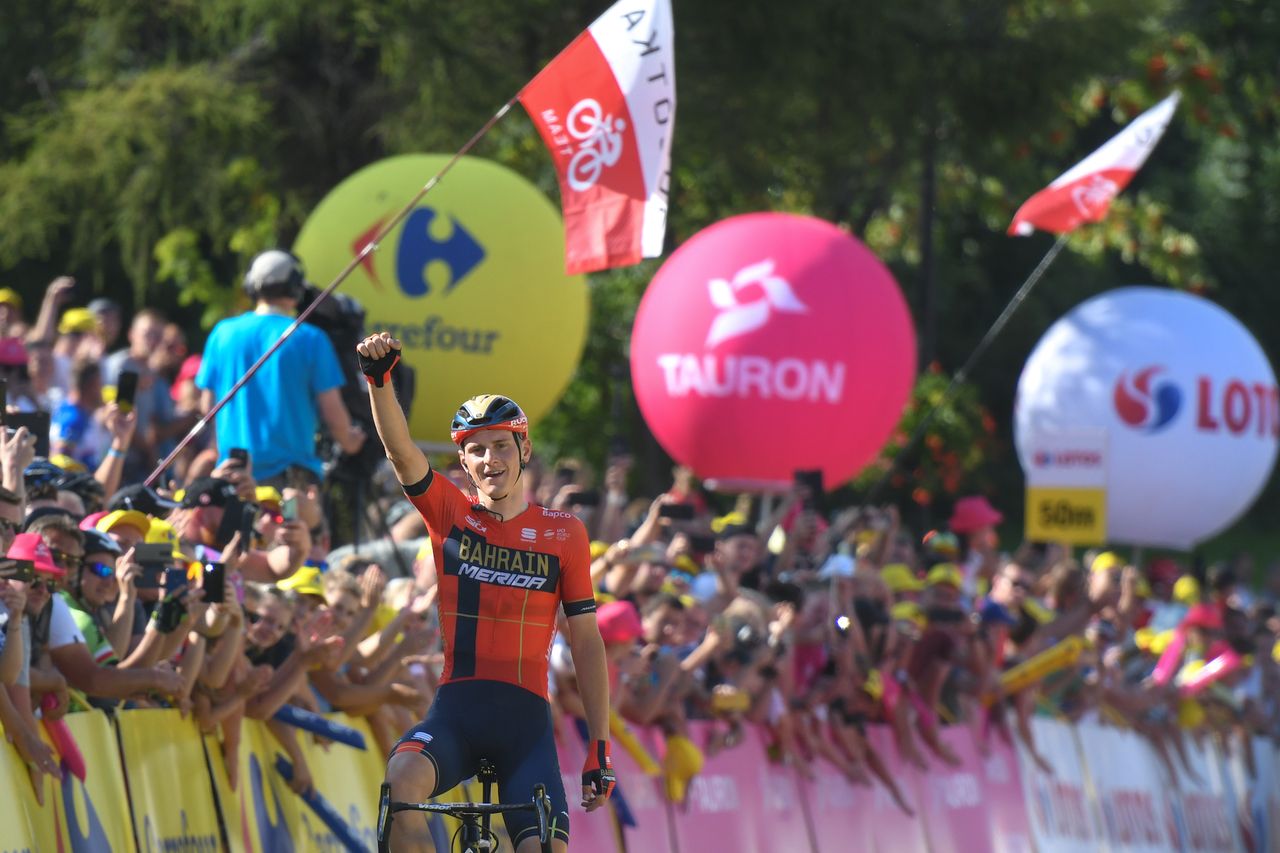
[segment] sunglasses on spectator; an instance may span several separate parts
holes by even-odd
[[[83,561],[83,554],[70,553],[50,548],[50,552],[55,562],[61,564],[66,568],[71,568],[78,567]]]
[[[28,588],[33,591],[37,591],[46,589],[52,592],[57,591],[57,583],[56,579],[48,578],[49,579],[37,577],[28,583]]]
[[[1032,584],[1020,578],[1008,578],[1009,583],[1015,588],[1025,591],[1030,591],[1032,588]]]
[[[95,561],[85,565],[85,570],[97,578],[105,579],[113,577],[115,573],[114,567],[106,563]]]

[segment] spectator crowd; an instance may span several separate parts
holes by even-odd
[[[655,497],[632,494],[632,458],[613,456],[600,476],[582,461],[538,459],[523,479],[531,501],[579,516],[593,539],[591,571],[610,668],[614,738],[643,762],[659,763],[670,799],[679,802],[708,754],[740,747],[747,724],[765,727],[772,760],[810,774],[815,761],[827,761],[857,786],[883,786],[905,811],[909,807],[866,734],[869,724],[887,725],[901,757],[923,768],[958,761],[939,736],[940,726],[967,726],[980,753],[998,739],[1017,741],[1048,771],[1053,761],[1035,742],[1031,717],[1091,718],[1135,730],[1150,739],[1172,777],[1194,773],[1184,752],[1188,738],[1280,737],[1280,570],[1257,589],[1248,559],[1204,566],[1164,555],[1137,562],[1115,551],[1074,552],[1057,544],[1031,543],[1003,551],[996,532],[1003,515],[982,496],[963,497],[937,530],[912,530],[893,507],[829,508],[811,477],[774,497],[706,495],[687,470],[676,469],[669,490]],[[388,534],[359,548],[332,539],[321,477],[254,478],[254,450],[231,456],[205,435],[179,456],[153,488],[141,481],[202,415],[200,355],[189,352],[182,329],[151,309],[131,318],[108,299],[73,308],[74,282],[54,280],[30,326],[19,294],[0,289],[0,373],[7,390],[0,459],[0,724],[34,776],[60,773],[56,757],[37,734],[38,721],[90,708],[174,706],[218,738],[233,773],[243,718],[264,720],[294,765],[293,788],[305,792],[311,782],[298,738],[315,736],[276,718],[285,705],[312,712],[342,711],[366,718],[383,753],[427,712],[442,662],[434,604],[436,569],[421,519],[382,471],[370,471],[372,531]],[[568,644],[558,638],[551,659],[551,693],[560,737],[586,737]],[[664,741],[660,757],[648,756],[628,732],[635,726],[656,726]],[[342,415],[321,412],[320,423],[341,428],[350,449],[365,440]],[[116,400],[122,372],[137,376],[132,401]],[[692,738],[691,719],[712,720],[709,737]],[[465,474],[446,460],[440,469],[465,488]]]

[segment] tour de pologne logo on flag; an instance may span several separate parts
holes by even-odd
[[[1107,208],[1122,188],[1116,182],[1101,174],[1094,174],[1086,181],[1072,187],[1070,195],[1073,204],[1081,215],[1087,219],[1097,218],[1104,214]]]
[[[565,129],[576,147],[568,163],[566,179],[570,187],[577,192],[585,192],[594,187],[605,169],[616,165],[623,153],[627,123],[625,118],[606,114],[598,101],[593,98],[583,98],[573,106],[566,117]]]

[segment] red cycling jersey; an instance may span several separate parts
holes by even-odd
[[[594,612],[595,603],[590,576],[589,540],[583,524],[573,515],[532,505],[514,518],[502,521],[478,508],[447,478],[431,472],[421,481],[404,489],[426,523],[433,548],[439,591],[438,601],[445,659],[441,683],[471,679],[495,680],[518,685],[546,699],[548,690],[548,659],[556,627],[556,607],[562,604],[567,616]]]

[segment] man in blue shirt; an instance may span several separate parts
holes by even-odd
[[[318,483],[323,477],[322,463],[316,452],[316,429],[320,420],[344,452],[352,455],[362,447],[367,435],[353,423],[340,395],[345,379],[330,340],[320,329],[303,323],[216,416],[215,425],[220,464],[234,447],[249,451],[257,482],[278,487]],[[202,410],[207,412],[292,323],[306,284],[300,262],[290,253],[273,249],[257,256],[245,276],[244,287],[256,304],[255,310],[217,323],[208,339],[195,385],[201,389]]]

